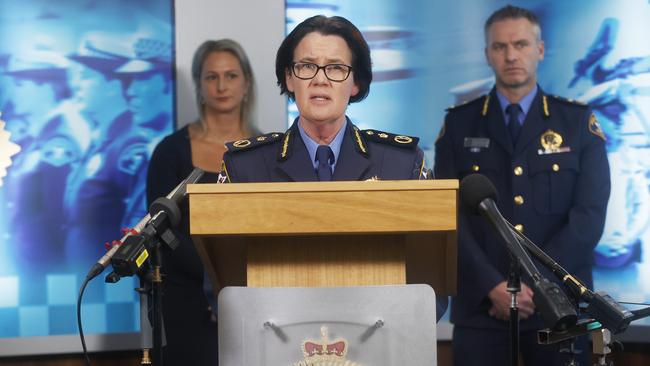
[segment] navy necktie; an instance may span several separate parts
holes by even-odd
[[[519,136],[522,128],[521,123],[520,125],[518,116],[521,109],[519,104],[509,104],[506,109],[506,111],[508,118],[508,128],[513,146],[516,145]]]
[[[332,181],[332,171],[331,167],[330,162],[334,158],[332,149],[327,145],[319,145],[316,152],[316,160],[318,163],[317,173],[319,181]]]

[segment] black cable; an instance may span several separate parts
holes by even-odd
[[[87,350],[85,339],[83,332],[82,324],[81,311],[81,306],[83,294],[87,285],[92,278],[90,277],[86,277],[80,289],[79,295],[77,301],[77,321],[79,333],[84,355],[86,366],[90,366],[91,365]]]

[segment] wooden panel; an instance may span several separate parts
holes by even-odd
[[[455,243],[456,237],[455,232],[438,232],[434,233],[412,234],[406,236],[406,271],[407,283],[411,284],[416,283],[422,283],[431,285],[434,289],[437,296],[442,296],[455,295],[456,291],[457,256]]]
[[[301,236],[297,237],[279,236],[250,236],[246,237],[224,236],[194,237],[200,255],[217,294],[223,286],[340,286],[415,283],[425,283],[431,285],[439,296],[456,294],[456,272],[457,268],[455,232],[440,232],[396,235]],[[253,267],[248,269],[248,277],[253,276],[252,282],[247,279],[247,257],[253,262]],[[316,265],[320,260],[324,267],[319,269]],[[395,259],[406,264],[398,264]],[[368,271],[365,275],[358,272]]]
[[[452,180],[419,180],[379,181],[342,181],[320,182],[298,182],[256,183],[209,184],[189,184],[186,191],[191,194],[199,194],[220,192],[223,193],[254,193],[287,192],[350,191],[375,191],[398,190],[458,190],[459,186],[458,180],[450,179]]]
[[[419,232],[429,231],[456,230],[456,217],[449,212],[456,212],[456,192],[452,190],[356,192],[341,191],[337,192],[304,192],[254,193],[240,194],[236,193],[200,194],[190,196],[191,214],[190,218],[192,235],[216,234],[279,235],[285,234],[374,233]]]
[[[217,291],[224,286],[340,286],[415,283],[428,283],[441,295],[454,294],[456,286],[456,221],[458,180],[440,181],[317,182],[289,183],[204,184],[190,186],[190,229],[199,253]]]
[[[379,236],[359,235],[357,236],[304,236],[296,238],[272,237],[256,240],[248,246],[248,287],[315,287],[360,286],[399,284],[406,284],[404,256],[404,236],[390,235]]]
[[[194,236],[193,239],[198,253],[203,263],[205,269],[212,282],[215,296],[217,296],[219,291],[226,286],[247,286],[246,275],[247,245],[247,241],[245,237],[220,236]]]

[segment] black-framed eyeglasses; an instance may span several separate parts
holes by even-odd
[[[343,82],[348,78],[352,70],[351,66],[343,64],[329,64],[322,66],[320,66],[314,63],[302,62],[294,62],[292,65],[293,74],[299,79],[308,80],[314,78],[321,69],[323,70],[326,77],[328,80],[336,82]]]

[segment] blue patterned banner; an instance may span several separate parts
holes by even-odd
[[[60,2],[25,0],[0,2],[0,108],[10,142],[21,150],[12,156],[0,190],[0,337],[6,338],[77,334],[75,305],[78,291],[86,272],[105,251],[105,244],[121,237],[121,228],[130,227],[146,213],[144,190],[148,159],[156,143],[173,130],[173,1],[99,1],[79,0]],[[139,330],[139,309],[136,292],[137,282],[129,277],[114,285],[105,285],[100,278],[91,283],[84,299],[84,327],[88,334],[133,332]]]

